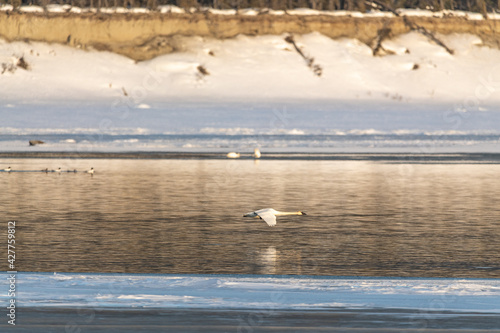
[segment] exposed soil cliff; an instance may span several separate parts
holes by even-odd
[[[407,33],[410,29],[402,17],[374,17],[324,16],[261,15],[255,16],[233,15],[214,15],[205,13],[185,14],[91,14],[22,13],[2,12],[0,16],[0,36],[8,41],[27,40],[66,44],[76,47],[106,50],[121,54],[138,61],[150,59],[159,55],[182,49],[182,36],[196,36],[218,38],[231,38],[239,34],[250,35],[281,34],[285,33],[304,34],[315,31],[332,38],[354,38],[371,45],[381,29],[389,29],[391,36]],[[500,47],[500,21],[492,20],[469,20],[458,17],[435,18],[429,17],[410,17],[411,22],[432,32],[441,34],[468,33],[479,36],[487,46]]]

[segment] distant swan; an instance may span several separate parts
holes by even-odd
[[[228,159],[229,158],[239,158],[240,156],[240,154],[235,152],[231,152],[226,155]]]
[[[10,166],[9,167],[3,170],[3,171],[7,172],[11,172],[11,170],[12,170]]]
[[[95,171],[93,167],[89,170],[85,172],[91,174],[94,174],[94,170]]]
[[[275,226],[277,222],[276,221],[276,216],[287,215],[307,215],[307,214],[301,211],[293,212],[283,212],[277,211],[271,208],[266,208],[247,213],[242,216],[245,217],[251,217],[263,219],[269,226]]]
[[[56,171],[55,169],[55,172],[60,172],[63,170],[59,167]]]

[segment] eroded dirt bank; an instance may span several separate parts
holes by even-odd
[[[230,38],[240,34],[249,35],[282,34],[286,33],[303,34],[315,31],[332,38],[354,38],[370,45],[376,38],[379,30],[389,28],[391,36],[407,33],[410,29],[402,17],[376,17],[322,16],[262,15],[254,16],[232,15],[216,15],[204,13],[186,14],[115,14],[111,15],[101,14],[55,14],[23,13],[1,12],[0,17],[0,37],[9,41],[26,40],[65,44],[86,49],[91,48],[110,51],[124,55],[138,61],[150,59],[159,55],[183,49],[182,36],[196,36],[218,38]],[[456,33],[468,33],[476,35],[482,39],[484,44],[495,47],[500,46],[500,21],[492,20],[470,20],[458,17],[435,18],[429,17],[412,17],[407,19],[433,33],[447,34]]]

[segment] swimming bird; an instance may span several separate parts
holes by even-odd
[[[247,213],[242,216],[245,217],[251,217],[263,219],[269,226],[275,226],[277,222],[276,221],[276,216],[291,215],[307,215],[306,213],[301,211],[293,212],[283,212],[277,211],[271,208],[266,208]]]
[[[3,170],[3,171],[7,172],[11,172],[12,170],[10,166],[9,167]]]
[[[91,167],[91,169],[86,171],[86,173],[93,174],[94,174],[94,170],[95,171],[93,167]]]
[[[55,169],[55,172],[59,172],[59,173],[63,170],[59,167],[56,171]]]
[[[240,154],[235,152],[231,152],[226,155],[228,159],[229,158],[239,158],[240,156]]]

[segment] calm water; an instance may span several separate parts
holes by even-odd
[[[74,169],[84,170],[92,166],[98,171],[94,176],[82,173],[0,172],[0,214],[2,243],[6,240],[7,220],[17,220],[17,270],[24,271],[170,273],[219,273],[473,277],[500,277],[500,164],[464,163],[392,163],[380,161],[286,160],[221,160],[199,159],[190,160],[162,159],[0,159],[1,165],[8,164],[15,170]],[[283,210],[304,210],[310,215],[278,218],[278,225],[272,229],[260,220],[243,218],[243,213],[267,207]],[[0,269],[8,270],[4,259]]]
[[[244,152],[253,152],[254,147],[259,147],[268,152],[295,152],[300,151],[305,153],[318,152],[334,153],[371,152],[389,152],[438,153],[461,152],[488,152],[497,153],[500,137],[498,133],[483,133],[467,132],[459,134],[448,134],[420,132],[416,133],[407,133],[403,130],[397,133],[370,130],[366,131],[342,131],[310,133],[300,130],[289,130],[295,134],[238,134],[238,131],[246,131],[237,127],[232,134],[231,129],[224,129],[230,133],[164,134],[79,134],[72,133],[56,134],[0,134],[0,145],[3,152],[33,152],[34,148],[29,146],[28,142],[35,139],[44,141],[45,145],[38,145],[35,151],[40,152],[127,152],[131,151],[140,152],[163,152],[168,151],[201,152],[222,152],[227,153],[229,149]],[[254,129],[245,129],[251,133]]]

